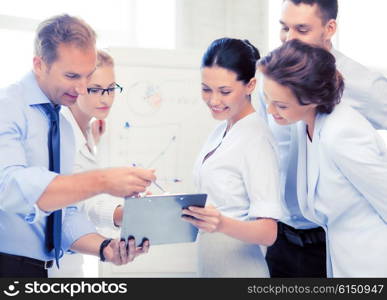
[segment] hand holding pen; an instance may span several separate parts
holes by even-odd
[[[100,190],[111,195],[119,197],[133,196],[146,191],[146,188],[148,188],[152,182],[156,180],[155,170],[151,170],[141,168],[125,167],[120,167],[116,168],[111,168],[105,169],[98,171],[98,175],[95,179],[100,183]]]
[[[152,183],[161,191],[163,192],[161,193],[168,194],[168,192],[161,186],[156,182],[156,178],[150,183]],[[143,193],[136,196],[141,197],[143,197],[148,195],[152,195],[151,194],[150,192],[146,192],[145,194]],[[134,163],[133,162],[132,167],[136,167],[136,164]]]

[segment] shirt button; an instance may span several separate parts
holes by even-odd
[[[294,215],[292,216],[291,217],[292,220],[297,220],[298,218],[298,217]]]

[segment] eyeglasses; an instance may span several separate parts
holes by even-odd
[[[123,88],[118,84],[116,82],[114,87],[104,88],[87,88],[87,91],[89,95],[98,95],[102,96],[106,93],[105,92],[109,95],[113,95],[117,92],[122,94]]]

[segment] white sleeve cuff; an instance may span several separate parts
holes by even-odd
[[[118,230],[120,228],[115,226],[113,218],[115,209],[119,206],[122,206],[124,202],[122,198],[117,198],[104,194],[103,195],[99,195],[85,201],[84,206],[86,212],[90,220],[94,223],[97,228],[110,229],[114,229]]]

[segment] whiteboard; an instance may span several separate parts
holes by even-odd
[[[170,193],[188,193],[195,192],[192,177],[192,169],[197,156],[204,142],[217,123],[212,117],[207,107],[201,99],[200,72],[201,53],[190,51],[115,48],[108,51],[115,59],[116,82],[124,87],[123,94],[117,95],[107,122],[107,131],[102,144],[109,146],[101,148],[99,155],[107,166],[136,166],[156,169],[157,183]],[[151,247],[150,253],[139,258],[126,266],[117,267],[107,264],[100,264],[100,275],[104,277],[195,277],[196,267],[196,243]],[[152,184],[149,190],[156,194],[161,192]]]

